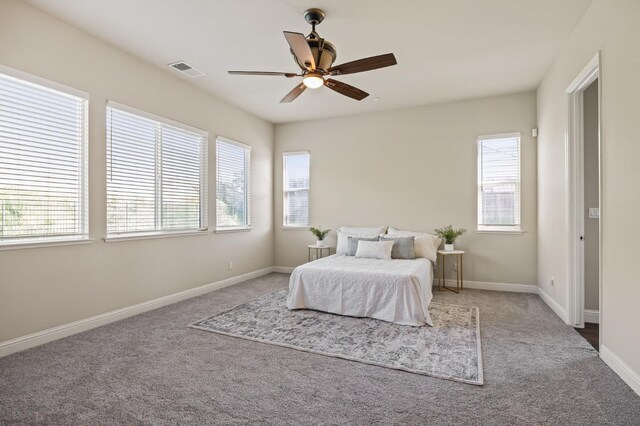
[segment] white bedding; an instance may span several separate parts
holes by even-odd
[[[404,325],[422,326],[426,324],[433,325],[428,310],[432,297],[432,263],[427,259],[403,260],[397,259],[387,260],[363,258],[341,255],[333,255],[296,267],[290,278],[287,306],[290,309],[311,309],[343,315],[358,317],[368,317]]]

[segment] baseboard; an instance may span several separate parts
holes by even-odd
[[[625,383],[627,383],[636,394],[640,395],[640,375],[608,348],[605,345],[601,344],[599,350],[601,359],[619,376],[620,376]]]
[[[527,293],[538,294],[538,288],[536,285],[520,284],[508,283],[488,282],[464,280],[464,288],[485,290],[510,292]],[[456,280],[451,279],[447,279],[446,282],[447,287],[456,287]],[[434,281],[434,286],[437,286],[437,277]]]
[[[6,341],[0,343],[0,357],[24,350],[75,334],[146,312],[174,303],[204,294],[251,279],[259,277],[275,271],[273,267],[263,269],[225,279],[137,304],[55,327]]]
[[[289,273],[293,271],[294,267],[273,266],[204,285],[123,308],[41,331],[6,341],[0,343],[0,357],[21,351],[117,321],[187,299],[201,295],[251,279],[257,278],[272,272]],[[538,294],[547,305],[567,324],[567,312],[540,287],[532,285],[470,281],[464,281],[465,288],[499,291],[517,292]],[[604,362],[630,386],[636,394],[640,395],[640,375],[604,345],[600,344],[600,355]],[[599,318],[598,311],[585,310],[585,322],[596,322]],[[455,286],[455,280],[447,280],[447,286]]]
[[[538,294],[538,288],[536,285],[518,284],[507,283],[487,282],[464,280],[464,288],[499,291],[529,293]],[[278,266],[274,266],[273,272],[284,273],[292,273],[295,267]],[[447,286],[455,287],[457,281],[447,278],[446,283]],[[437,279],[434,279],[434,286],[437,285]]]
[[[523,293],[538,294],[553,311],[566,323],[568,318],[566,310],[562,307],[537,285],[508,283],[488,282],[464,280],[464,288],[495,291],[516,292]],[[272,271],[282,273],[291,273],[295,267],[275,266]],[[456,281],[452,279],[446,279],[447,287],[455,287]],[[434,279],[434,286],[437,285],[437,279]]]
[[[566,323],[568,323],[568,315],[566,310],[562,307],[541,288],[536,285],[505,283],[470,281],[464,280],[464,288],[498,291],[538,294],[547,305]],[[598,311],[585,311],[585,321],[590,322],[597,322],[599,318]],[[587,312],[595,312],[595,317],[596,321],[588,321]],[[447,285],[448,286],[456,287],[456,280],[446,279]],[[437,284],[436,280],[433,284]]]
[[[588,323],[592,323],[599,324],[599,311],[597,310],[589,310],[585,309],[584,312],[584,322]]]
[[[540,287],[537,287],[537,292],[542,299],[566,324],[569,324],[569,320],[567,310],[560,305],[547,293]]]

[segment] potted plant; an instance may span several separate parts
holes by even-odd
[[[445,251],[454,251],[454,246],[455,240],[467,231],[463,228],[455,229],[450,225],[447,226],[442,228],[433,229],[439,237],[443,239],[445,243],[444,248]]]
[[[324,230],[320,229],[322,228],[317,228],[311,227],[310,229],[311,233],[315,236],[317,240],[316,242],[316,246],[321,247],[325,246],[324,245],[324,238],[328,235],[331,230],[330,229]]]

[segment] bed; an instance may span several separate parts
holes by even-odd
[[[368,317],[403,325],[420,326],[427,324],[433,326],[428,309],[432,296],[433,269],[431,261],[424,258],[409,260],[395,259],[387,260],[364,258],[336,254],[296,267],[290,278],[287,306],[290,309],[309,309],[356,317]]]

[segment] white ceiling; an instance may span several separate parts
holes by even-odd
[[[391,109],[536,89],[546,71],[590,4],[591,0],[202,0],[25,0],[26,2],[171,73],[243,109],[276,123]],[[324,88],[307,91],[291,104],[280,104],[279,100],[299,81],[282,77],[232,76],[227,74],[227,69],[298,72],[281,31],[286,30],[307,33],[311,30],[301,14],[309,7],[321,7],[328,15],[317,29],[320,35],[336,45],[338,52],[337,64],[392,51],[398,60],[397,66],[337,78],[371,93],[361,103]],[[169,68],[165,64],[182,60],[207,74],[193,80]]]

